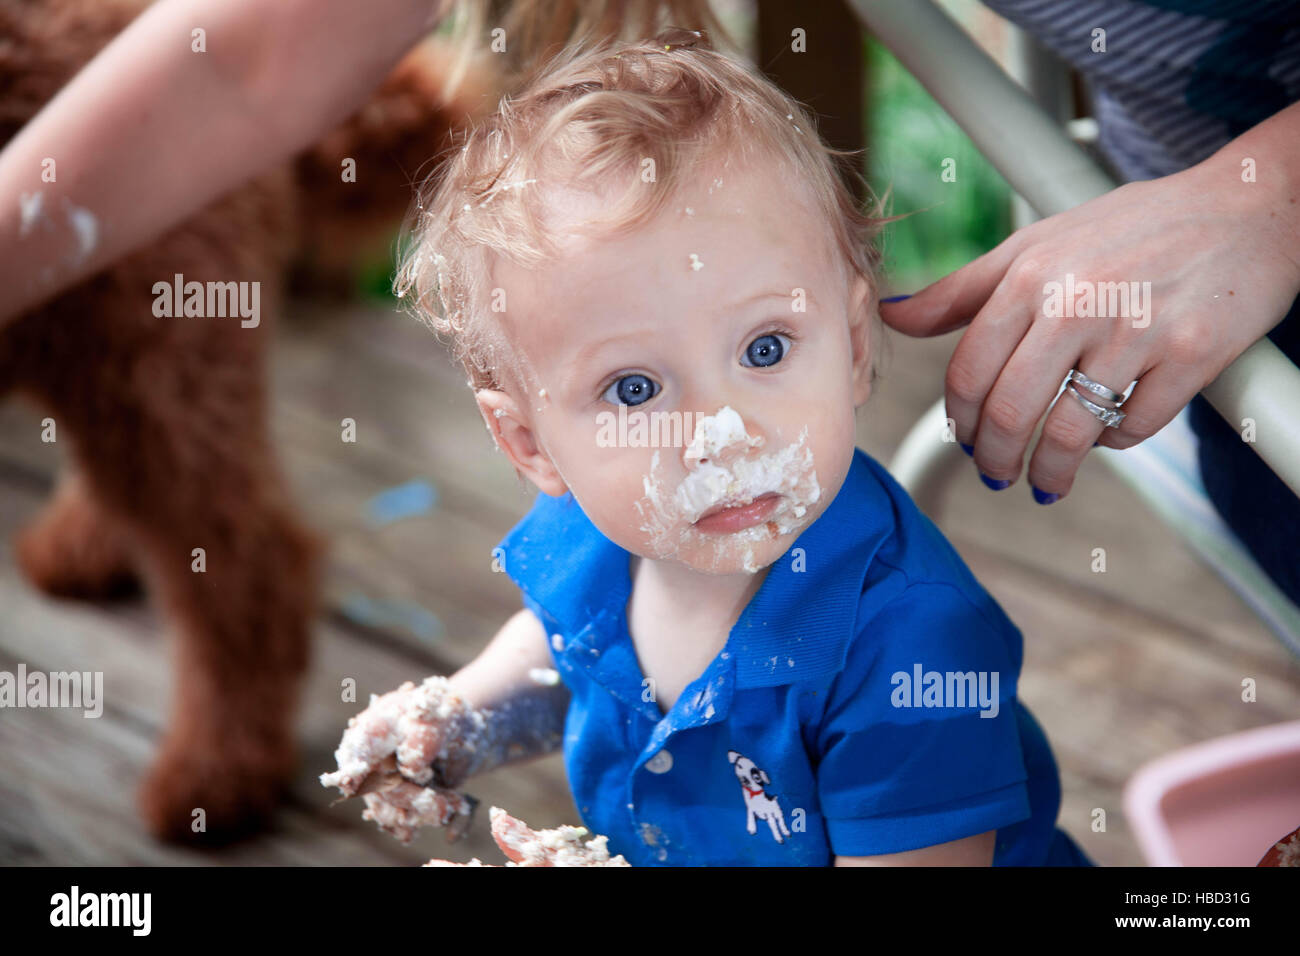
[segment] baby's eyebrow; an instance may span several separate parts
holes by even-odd
[[[645,329],[622,334],[602,339],[589,343],[577,352],[570,367],[573,372],[580,372],[607,348],[620,342],[641,340],[652,329]]]

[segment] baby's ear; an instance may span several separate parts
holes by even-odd
[[[873,289],[865,278],[858,274],[851,284],[848,315],[853,371],[854,408],[859,407],[867,401],[872,389],[872,365],[876,344],[875,327],[877,323],[877,307]]]
[[[477,404],[487,426],[497,445],[506,455],[518,473],[526,477],[544,493],[556,497],[564,495],[568,491],[567,486],[547,454],[540,446],[526,416],[512,397],[502,390],[480,389],[475,392]]]

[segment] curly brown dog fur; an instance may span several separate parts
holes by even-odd
[[[338,266],[359,243],[387,243],[411,200],[410,176],[443,147],[447,130],[491,103],[487,82],[473,76],[453,101],[440,106],[441,79],[450,55],[423,48],[404,61],[368,106],[298,160],[224,197],[158,240],[0,331],[0,392],[15,389],[45,408],[69,441],[74,472],[63,478],[51,503],[17,541],[17,559],[34,585],[52,594],[97,598],[123,591],[139,574],[164,610],[177,642],[175,695],[162,750],[140,789],[139,804],[150,831],[165,839],[220,842],[264,824],[295,769],[294,719],[316,597],[320,544],[301,522],[277,465],[268,432],[267,352],[289,267],[305,257],[318,269]],[[0,143],[2,147],[76,71],[143,8],[142,0],[0,0]],[[187,281],[260,281],[262,322],[245,329],[237,318],[160,318],[153,316],[153,285],[180,272]],[[357,183],[341,182],[341,158],[357,159]],[[196,807],[206,811],[206,832],[190,829]],[[206,571],[191,571],[195,548],[205,549]]]

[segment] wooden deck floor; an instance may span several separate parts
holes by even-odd
[[[490,570],[490,550],[531,503],[502,456],[493,449],[462,378],[427,331],[385,307],[302,308],[281,333],[275,356],[276,430],[288,471],[308,516],[332,541],[327,593],[301,726],[305,760],[291,800],[267,835],[214,854],[157,845],[143,833],[132,799],[162,729],[170,682],[169,652],[158,617],[142,602],[97,607],[49,600],[26,587],[13,565],[9,539],[38,509],[51,486],[60,451],[40,442],[36,416],[13,402],[0,406],[0,668],[103,670],[108,704],[101,720],[58,709],[0,711],[0,864],[416,864],[432,856],[499,861],[482,816],[468,839],[449,848],[435,832],[405,848],[361,820],[355,803],[328,808],[331,797],[317,782],[355,705],[339,701],[340,679],[356,677],[359,701],[432,673],[449,673],[471,659],[519,603],[511,582]],[[1034,504],[1024,483],[994,494],[974,477],[954,483],[936,520],[1026,636],[1021,696],[1045,728],[1060,764],[1064,794],[1060,822],[1100,864],[1140,864],[1119,803],[1123,782],[1146,760],[1191,742],[1291,718],[1300,712],[1300,667],[1225,587],[1098,462],[1087,463],[1070,497],[1046,509]],[[859,416],[859,445],[884,462],[912,422],[937,395],[953,338],[916,342],[898,338],[886,377]],[[578,822],[558,755],[476,778],[470,792],[541,827]],[[367,515],[375,495],[414,480],[434,487],[438,500],[426,513],[379,525]],[[341,444],[338,423],[347,416],[357,421],[358,443]],[[1242,703],[1239,686],[1247,675],[1259,681],[1258,702]],[[1090,571],[1091,548],[1107,548],[1109,572]],[[1106,833],[1089,828],[1096,807],[1107,810]]]

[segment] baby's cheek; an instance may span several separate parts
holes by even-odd
[[[622,536],[619,543],[627,549],[644,553],[649,535],[643,526],[647,524],[647,517],[643,514],[645,498],[643,473],[638,472],[634,477],[620,484],[617,496],[611,498],[609,512],[611,521],[616,522]]]
[[[828,481],[832,476],[831,469],[851,457],[856,431],[856,420],[851,398],[841,401],[830,401],[828,395],[828,401],[810,412],[813,417],[809,432],[814,455],[819,469],[825,469]]]
[[[649,456],[641,449],[606,449],[601,464],[589,478],[584,478],[583,485],[574,492],[585,512],[605,535],[625,550],[643,554],[648,551],[649,533],[642,527],[647,524],[647,516],[643,514],[645,503],[645,481],[651,470]]]

